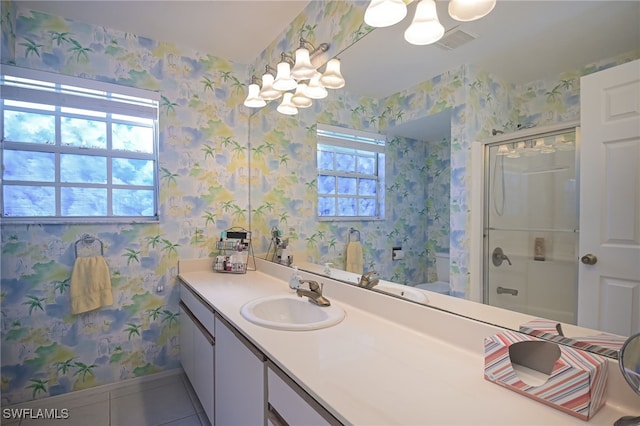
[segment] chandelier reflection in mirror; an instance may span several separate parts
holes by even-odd
[[[324,72],[321,73],[312,61],[328,50],[329,46],[326,42],[316,47],[304,38],[300,38],[299,48],[295,52],[295,57],[283,52],[276,69],[267,64],[262,79],[253,76],[243,105],[253,108],[259,108],[265,106],[266,102],[283,98],[277,109],[278,112],[288,115],[294,115],[298,113],[298,108],[307,108],[311,106],[313,99],[322,99],[329,95],[327,89],[338,89],[344,87],[345,81],[341,74],[339,58],[332,58],[326,63]]]
[[[410,25],[405,31],[404,36],[409,43],[417,45],[427,45],[438,41],[445,34],[445,29],[439,21],[434,0],[419,0],[414,17]],[[364,20],[367,25],[374,27],[385,27],[393,25],[403,20],[407,14],[407,7],[404,0],[372,0],[365,11]],[[484,17],[492,11],[496,4],[496,0],[449,0],[448,13],[453,19],[464,22],[472,21]]]

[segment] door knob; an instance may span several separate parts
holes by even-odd
[[[593,265],[597,263],[597,258],[595,255],[591,254],[587,254],[581,257],[581,262],[586,265]]]

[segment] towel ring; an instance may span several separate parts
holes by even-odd
[[[360,241],[360,231],[352,227],[349,229],[349,233],[348,240],[350,243],[352,240],[352,234],[357,234],[357,239],[353,240],[354,241]]]
[[[82,243],[83,245],[88,246],[92,246],[96,241],[99,242],[100,246],[100,255],[104,255],[104,249],[103,244],[101,240],[95,237],[88,234],[85,234],[79,239],[75,242],[75,253],[76,259],[78,256],[78,244]]]

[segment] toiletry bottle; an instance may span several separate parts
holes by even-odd
[[[324,270],[323,273],[328,276],[331,276],[331,267],[332,263],[326,262],[324,266]]]
[[[300,281],[302,278],[299,273],[298,268],[299,267],[295,266],[293,267],[294,271],[289,281],[289,287],[294,290],[299,288],[300,286]]]
[[[242,249],[243,248],[241,243],[239,242],[236,247],[235,262],[234,266],[235,270],[233,271],[238,272],[244,272],[244,257]]]
[[[281,250],[279,262],[280,263],[287,266],[290,266],[288,262],[289,260],[289,253],[288,249],[285,248],[281,249]]]

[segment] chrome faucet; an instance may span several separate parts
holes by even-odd
[[[297,296],[301,297],[304,296],[308,297],[309,301],[310,302],[323,307],[330,306],[330,301],[322,295],[323,285],[319,284],[315,281],[311,280],[299,280],[300,285],[304,284],[308,284],[309,290],[303,288],[297,287],[296,292]]]
[[[377,271],[373,270],[365,273],[362,275],[359,281],[359,286],[371,289],[379,283],[379,279],[377,276]]]

